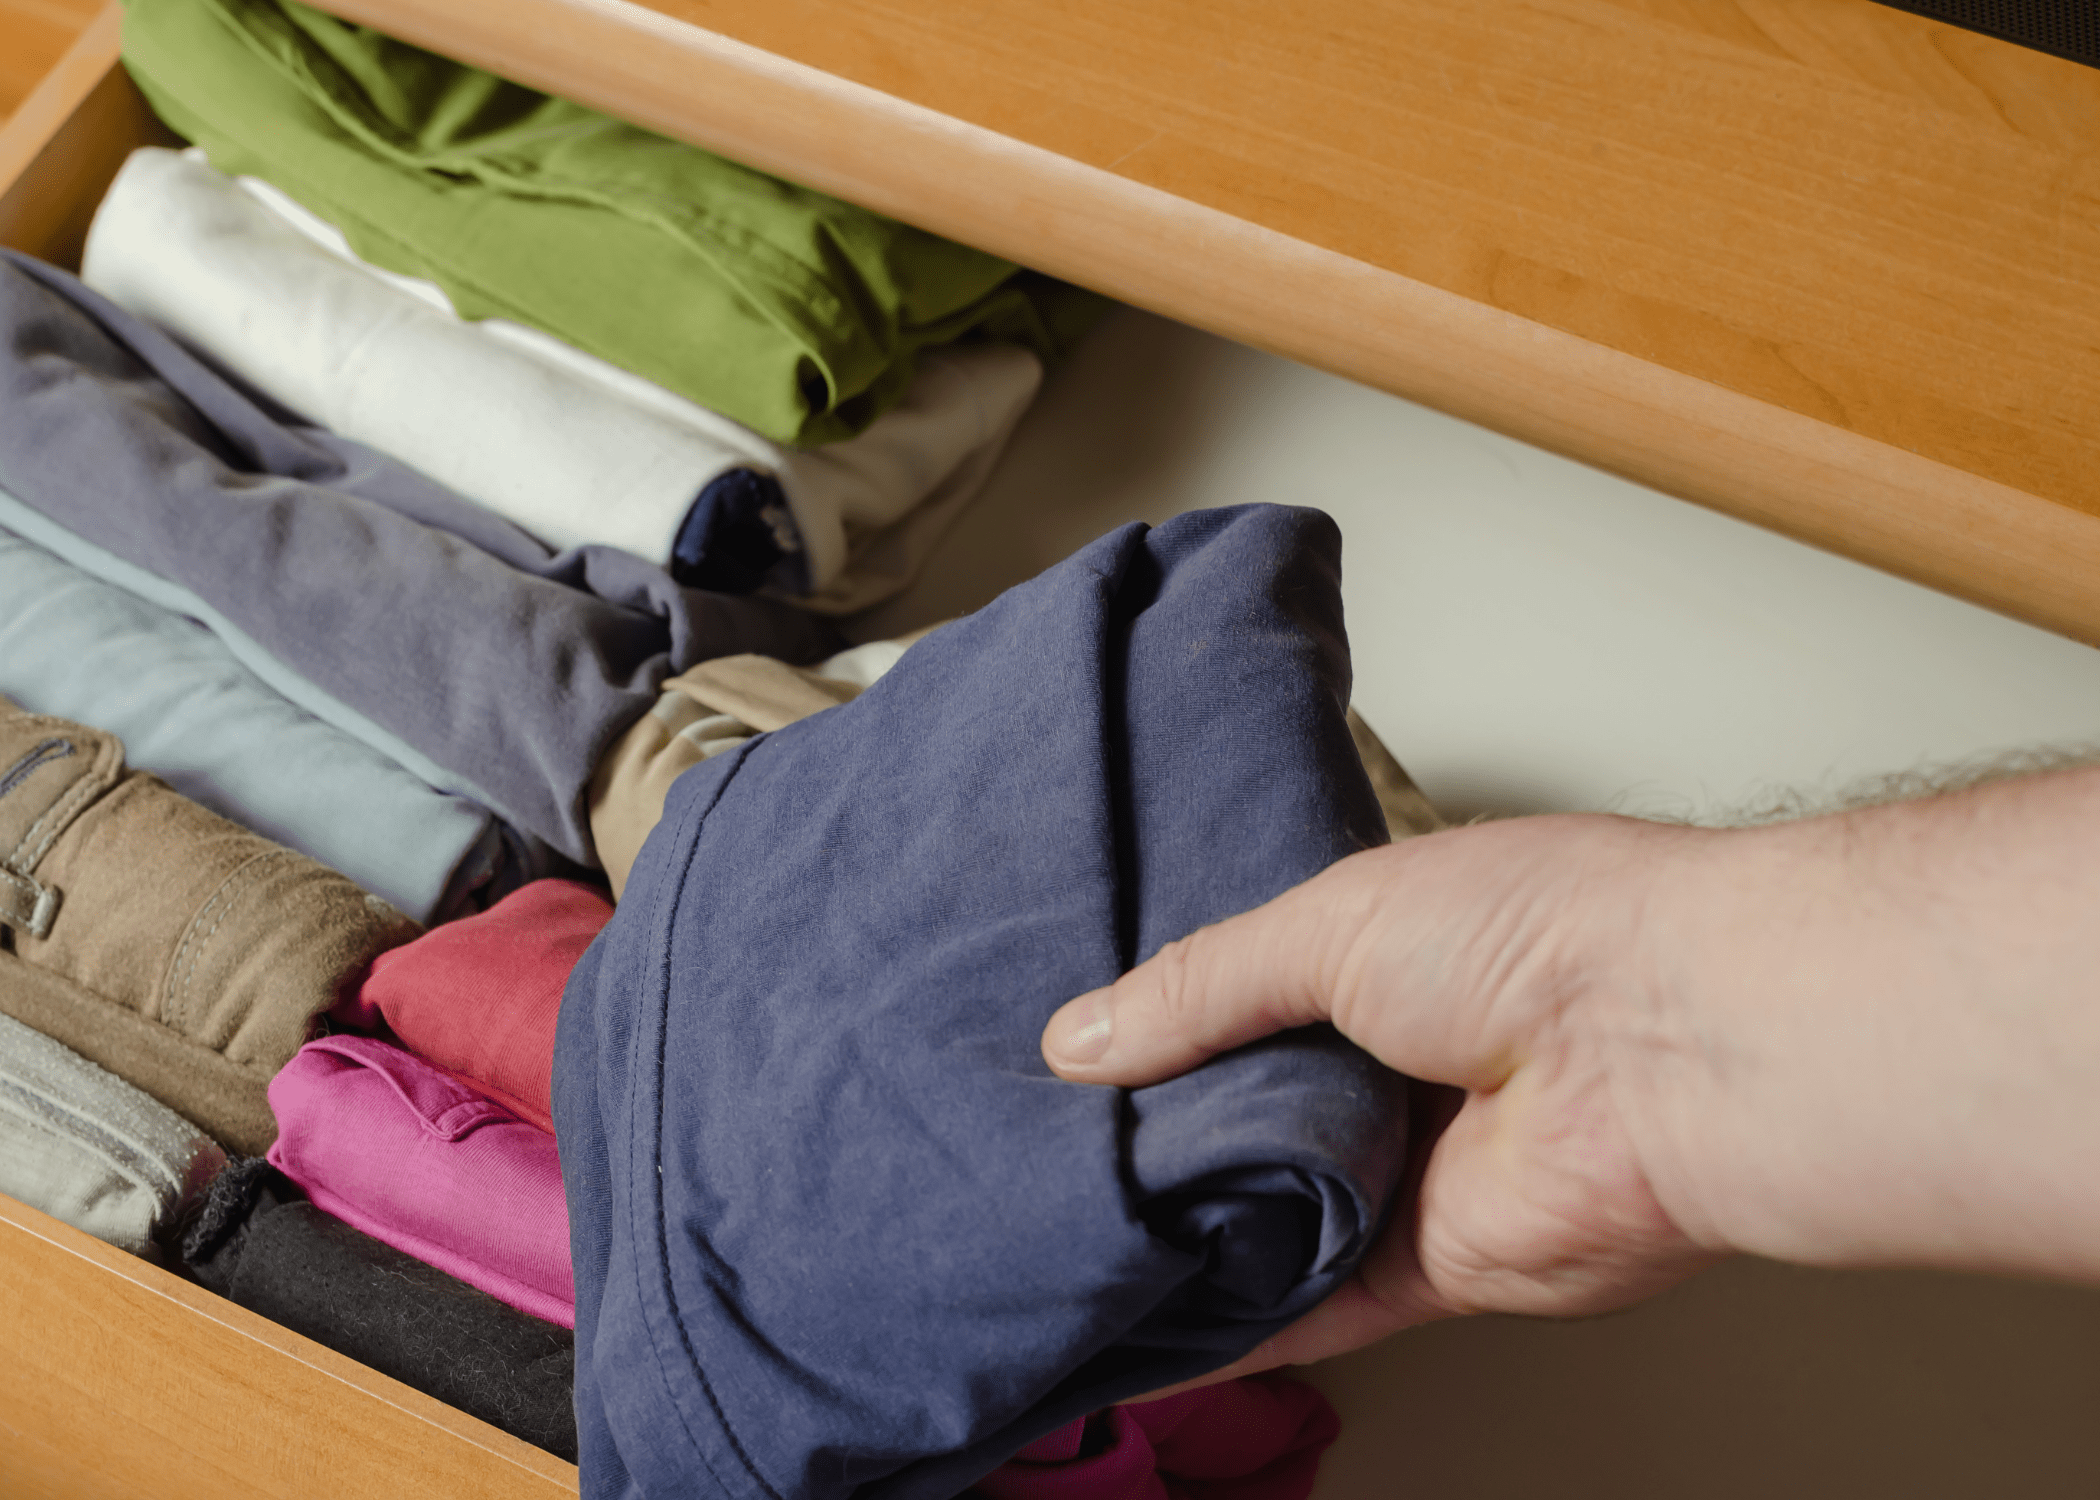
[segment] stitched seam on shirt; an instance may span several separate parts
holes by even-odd
[[[730,1422],[697,1355],[678,1307],[667,1250],[668,1227],[662,1171],[663,1107],[668,1029],[668,947],[659,961],[659,972],[665,974],[660,990],[664,997],[664,1016],[658,1027],[655,1080],[655,1120],[651,1140],[651,1161],[657,1219],[656,1249],[664,1296],[673,1313],[672,1321],[691,1367],[726,1439],[751,1478],[771,1500],[783,1500],[756,1467]],[[753,750],[747,750],[725,774],[705,808],[693,819],[694,844],[707,820],[760,741],[752,741]],[[681,899],[693,865],[690,849],[673,890],[669,893],[668,904],[675,909]]]
[[[262,872],[261,867],[291,854],[289,850],[275,849],[256,855],[228,875],[201,908],[184,935],[171,962],[162,1001],[162,1023],[189,1034],[187,1026],[177,1026],[176,1022],[188,1020],[182,1009],[208,946],[235,908],[235,898],[242,889],[253,885]],[[199,926],[216,905],[219,909],[209,929],[199,933]],[[184,971],[186,951],[189,965]]]
[[[647,1319],[645,1330],[654,1359],[653,1371],[673,1417],[685,1434],[689,1447],[719,1489],[728,1490],[708,1448],[694,1431],[674,1393],[663,1350],[658,1346],[657,1318]],[[634,1280],[636,1298],[646,1305],[647,1297],[642,1288],[641,1260],[644,1252],[644,1236],[636,1222],[639,1212],[631,1198],[628,1209],[628,1271]],[[630,1107],[622,1116],[628,1133],[622,1144],[622,1159],[631,1162],[639,1126],[638,1112]],[[627,1064],[630,1083],[637,1077],[640,1066],[638,1047],[643,1031],[638,1017],[628,1048]],[[665,898],[660,891],[650,908],[649,930],[653,933],[665,918]],[[697,815],[689,811],[679,818],[675,840],[680,843]],[[659,987],[667,992],[668,978],[664,965],[658,964]],[[663,1009],[667,1012],[667,993]]]

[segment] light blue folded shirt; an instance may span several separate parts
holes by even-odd
[[[0,692],[29,709],[101,727],[123,740],[129,764],[152,772],[215,813],[322,862],[426,924],[471,908],[522,878],[531,855],[493,813],[468,797],[439,791],[401,763],[417,756],[403,744],[393,756],[302,707],[240,660],[231,645],[195,618],[183,592],[110,556],[62,558],[47,548],[54,539],[85,555],[100,552],[0,493],[0,581]],[[107,578],[111,569],[140,577]]]

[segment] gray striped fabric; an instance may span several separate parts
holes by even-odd
[[[180,1116],[109,1072],[22,1023],[0,1015],[0,1192],[127,1251],[143,1255],[200,1200],[210,1181],[227,1163],[222,1148]]]

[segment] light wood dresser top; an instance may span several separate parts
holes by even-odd
[[[328,8],[1189,322],[1400,393],[2076,635],[2100,642],[2100,72],[1856,0],[654,0],[328,0]]]

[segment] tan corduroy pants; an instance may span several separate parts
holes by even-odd
[[[139,1087],[237,1152],[259,1154],[276,1138],[265,1086],[308,1036],[313,1021],[377,954],[417,936],[417,924],[333,871],[218,817],[150,775],[126,770],[122,743],[102,730],[24,711],[0,697],[0,1009]]]

